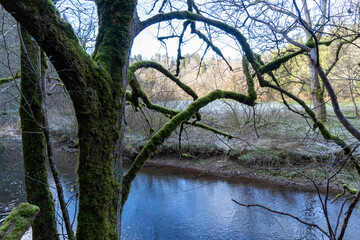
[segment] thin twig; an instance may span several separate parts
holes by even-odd
[[[327,232],[326,232],[321,228],[318,225],[311,223],[306,222],[297,217],[292,215],[292,214],[282,212],[271,209],[262,205],[256,204],[244,204],[237,201],[233,199],[232,200],[232,201],[241,206],[248,207],[246,208],[253,207],[259,207],[271,212],[274,213],[281,215],[288,216],[298,221],[303,224],[307,225],[308,226],[314,227],[316,228],[329,238],[331,238],[330,237]]]

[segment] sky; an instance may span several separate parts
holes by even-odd
[[[178,39],[172,39],[166,40],[167,50],[165,48],[157,38],[156,39],[157,27],[153,26],[146,29],[142,32],[135,38],[133,46],[131,56],[141,54],[144,59],[149,59],[157,53],[162,55],[166,54],[170,57],[176,58],[177,54],[178,44]],[[193,36],[189,42],[184,43],[182,50],[182,54],[184,55],[188,53],[191,54],[197,52],[201,57],[206,46],[197,36],[193,35]],[[231,59],[237,59],[241,58],[239,51],[235,51],[231,48],[218,45],[219,48],[221,48],[224,56]],[[212,50],[209,50],[205,58],[211,58],[216,55]]]
[[[176,38],[166,40],[167,50],[156,37],[158,30],[158,25],[153,25],[155,26],[149,27],[139,34],[134,41],[131,56],[142,54],[143,59],[149,59],[156,54],[167,55],[176,59],[178,46],[178,39]],[[75,29],[75,32],[79,22],[94,21],[96,22],[96,11],[91,15],[88,13],[95,9],[95,4],[91,1],[83,0],[73,1],[63,0],[58,2],[58,6],[60,6],[60,10],[65,19],[71,22]],[[231,59],[241,59],[241,53],[235,42],[229,39],[221,38],[219,39],[225,44],[216,43],[216,46],[220,48],[224,56]],[[182,46],[182,55],[196,53],[202,56],[206,46],[198,37],[193,34],[192,35],[191,41],[185,42]],[[145,16],[148,17],[147,12],[151,7],[154,2],[153,0],[139,0],[138,9],[140,18]],[[211,50],[209,50],[205,58],[212,58],[216,54]],[[81,15],[81,18],[72,18],[70,14]],[[69,5],[71,3],[76,3],[76,7]],[[63,9],[73,9],[67,12]],[[88,29],[86,25],[81,29]],[[196,1],[199,2],[206,2],[206,0]],[[164,36],[167,34],[165,33],[159,36]],[[153,11],[150,16],[156,13]],[[158,3],[157,8],[159,8],[160,3]],[[88,45],[93,46],[93,42]],[[256,49],[256,46],[251,46],[255,49]],[[314,2],[311,0],[310,5]],[[87,12],[83,10],[87,8]],[[181,29],[182,25],[178,28]],[[176,33],[179,34],[180,30]],[[340,0],[341,2],[346,0]],[[81,5],[77,5],[80,3],[81,1]],[[162,26],[166,26],[163,23]]]

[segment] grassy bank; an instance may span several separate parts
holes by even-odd
[[[341,153],[341,149],[333,143],[325,141],[309,121],[303,117],[288,110],[282,105],[278,103],[259,103],[253,109],[232,101],[217,101],[201,110],[202,122],[213,128],[230,134],[234,137],[229,139],[221,135],[190,125],[185,125],[180,137],[180,129],[176,130],[172,135],[148,162],[152,164],[162,165],[169,165],[227,176],[235,176],[239,175],[253,178],[264,179],[290,185],[311,185],[311,179],[321,186],[326,185],[326,171],[331,175],[340,169],[345,158]],[[131,161],[146,143],[150,137],[168,121],[167,117],[149,110],[135,111],[128,105],[127,110],[127,127],[125,135],[125,156]],[[69,108],[65,111],[53,109],[50,113],[50,120],[53,135],[64,151],[76,151],[77,144],[76,135],[77,130],[75,118]],[[344,183],[356,188],[360,187],[359,180],[350,162],[346,162],[339,173],[331,181],[331,187],[340,189]],[[19,138],[19,120],[15,113],[6,115],[7,120],[1,123],[3,141]],[[328,107],[328,120],[326,124],[330,131],[346,140],[349,144],[356,143],[343,128],[334,116],[333,112]],[[360,128],[360,119],[355,116],[352,106],[348,104],[342,106],[350,120],[355,126]],[[188,105],[188,101],[175,101],[171,102],[158,103],[170,108],[183,109]],[[296,104],[292,107],[301,110]]]

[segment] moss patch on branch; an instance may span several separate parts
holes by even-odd
[[[20,240],[29,227],[32,222],[40,211],[39,207],[32,205],[28,203],[20,203],[17,207],[13,209],[0,228],[0,239],[5,240]]]
[[[18,78],[20,78],[20,76],[19,72],[16,72],[15,76],[14,77],[4,78],[0,79],[0,86],[3,84],[13,81]]]

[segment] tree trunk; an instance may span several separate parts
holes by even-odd
[[[312,62],[310,57],[308,57],[309,75],[310,73],[309,81],[309,85],[313,103],[314,107],[314,111],[318,119],[324,122],[327,120],[326,112],[326,108],[324,98],[324,91],[321,87],[318,74],[316,69]],[[324,25],[326,20],[327,6],[327,0],[321,0],[321,8],[322,14],[319,20],[319,25]],[[308,5],[306,0],[302,0],[306,22],[307,22],[308,26],[312,27],[313,26]],[[322,26],[316,36],[319,42],[322,37]],[[312,39],[312,35],[306,31],[306,35],[307,39]]]
[[[49,186],[47,178],[47,174],[45,154],[44,135],[41,127],[42,123],[41,104],[42,98],[40,76],[41,72],[40,49],[35,40],[22,27],[21,34],[21,92],[20,107],[19,111],[21,119],[22,139],[23,152],[25,175],[25,181],[27,196],[27,201],[40,207],[40,212],[38,216],[32,224],[33,240],[46,240],[59,239],[57,231],[53,198],[49,190]]]
[[[326,113],[326,107],[324,99],[324,91],[321,87],[317,71],[313,65],[309,57],[308,59],[309,71],[310,75],[309,78],[309,82],[310,90],[314,107],[314,111],[318,119],[322,121],[326,121],[327,118]]]
[[[118,195],[121,186],[114,176],[113,169],[115,146],[116,141],[119,136],[119,128],[117,122],[119,115],[119,111],[106,105],[101,106],[99,102],[98,112],[109,114],[103,117],[90,115],[85,118],[78,115],[79,139],[79,159],[78,170],[80,195],[79,200],[79,211],[77,231],[77,239],[116,239],[115,227],[116,219],[116,210]]]
[[[349,84],[350,89],[350,93],[351,99],[354,105],[356,117],[359,117],[359,114],[357,105],[355,99],[353,87],[354,82],[351,80]]]
[[[120,0],[116,1],[108,0],[100,0],[96,1],[99,18],[99,32],[96,42],[95,50],[92,58],[82,49],[70,25],[60,17],[59,13],[51,1],[20,0],[14,1],[0,0],[1,4],[28,30],[51,60],[72,99],[78,123],[79,151],[78,167],[79,187],[80,192],[78,222],[76,236],[77,240],[117,239],[119,232],[121,207],[120,203],[122,170],[120,155],[122,139],[121,131],[124,116],[125,92],[127,81],[128,61],[134,30],[134,19],[136,19],[136,0]]]

